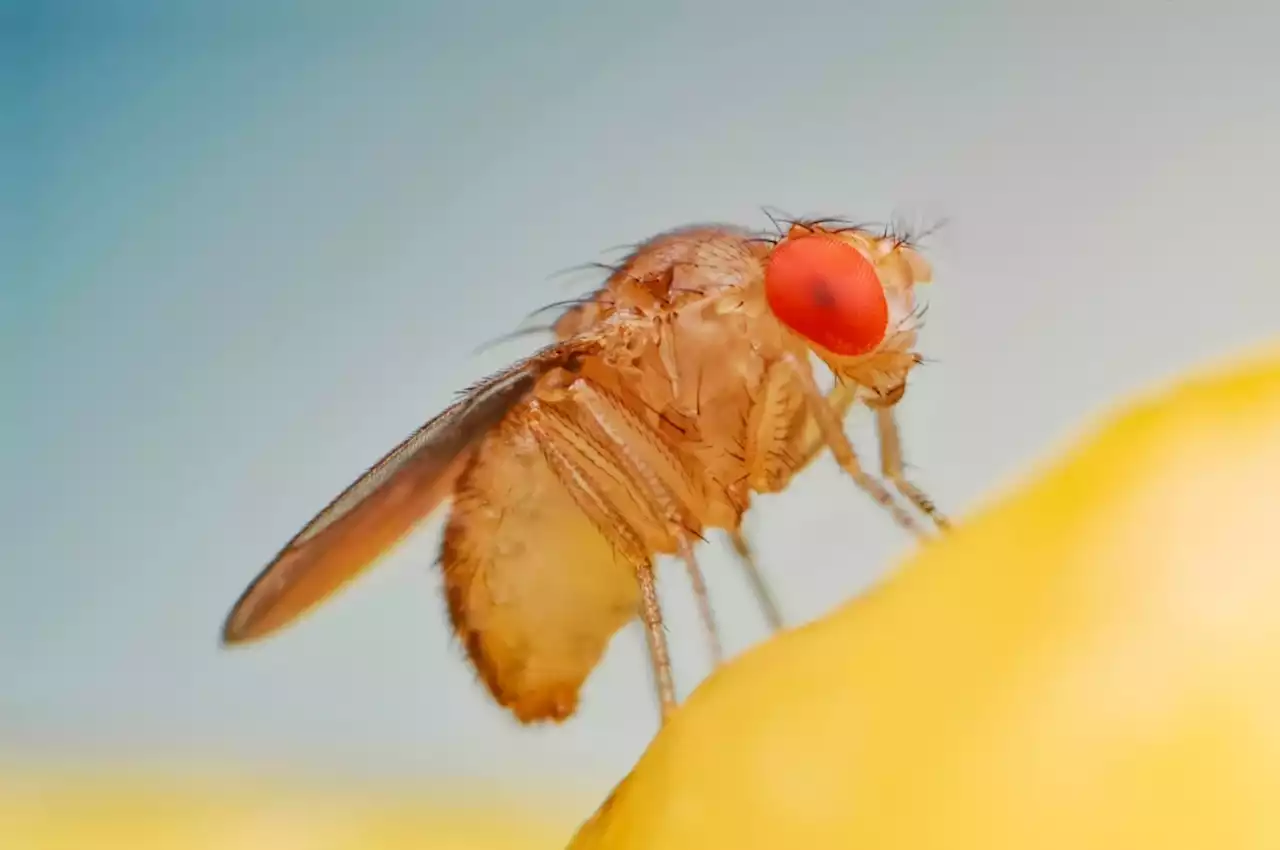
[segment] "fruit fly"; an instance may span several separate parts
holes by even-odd
[[[593,294],[567,308],[552,325],[556,340],[532,356],[480,382],[373,466],[298,533],[245,590],[224,623],[223,642],[234,645],[266,636],[297,619],[378,559],[444,502],[452,501],[439,556],[451,625],[492,697],[524,723],[565,720],[575,712],[581,687],[616,632],[637,616],[642,619],[664,722],[677,703],[653,568],[657,556],[677,556],[687,567],[718,663],[720,645],[693,546],[712,528],[727,534],[775,628],[781,621],[740,528],[753,494],[777,493],[826,449],[857,486],[907,530],[924,536],[924,527],[892,491],[943,529],[947,522],[921,490],[906,479],[894,410],[920,357],[915,350],[920,318],[913,287],[931,281],[931,268],[912,242],[891,233],[826,221],[796,221],[770,235],[719,225],[690,226],[660,234],[637,246]],[[865,470],[843,429],[844,417],[856,403],[874,410],[880,449],[880,477]],[[826,364],[836,381],[825,394],[814,377],[811,354]]]

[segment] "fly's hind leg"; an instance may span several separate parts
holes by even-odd
[[[655,518],[676,543],[677,553],[685,565],[694,591],[700,617],[711,651],[713,664],[718,667],[724,661],[724,654],[703,574],[692,549],[691,519],[688,508],[662,479],[651,464],[642,459],[626,436],[626,432],[647,431],[643,435],[651,447],[659,445],[661,438],[603,396],[587,382],[579,381],[573,384],[578,405],[605,437],[621,471],[641,487],[643,501],[656,512]],[[677,462],[667,457],[666,465],[674,468]]]
[[[588,482],[595,478],[593,490],[604,503],[616,494],[632,507],[628,513],[613,511],[617,519],[610,525],[635,529],[662,530],[675,544],[676,551],[688,568],[715,665],[723,662],[723,651],[702,573],[692,551],[692,537],[696,536],[690,510],[656,473],[654,463],[664,464],[670,473],[677,462],[661,448],[661,438],[584,380],[575,381],[569,388],[572,405],[543,409],[542,419],[561,454],[577,457],[577,476]],[[643,617],[665,722],[675,705],[673,678],[649,550],[636,533],[638,558],[634,558],[643,598]],[[639,443],[656,452],[653,464],[644,460],[635,449]]]
[[[909,501],[932,520],[940,530],[950,529],[950,522],[937,508],[933,501],[918,487],[904,477],[904,461],[900,437],[893,406],[875,408],[876,424],[880,450],[882,476],[887,480]]]
[[[547,462],[568,488],[583,509],[617,546],[619,551],[633,566],[641,593],[640,615],[644,626],[655,686],[659,699],[662,723],[666,722],[676,707],[675,687],[662,613],[657,593],[653,564],[636,531],[599,488],[591,480],[583,462],[574,458],[574,441],[565,437],[562,423],[552,420],[533,423],[531,430]]]

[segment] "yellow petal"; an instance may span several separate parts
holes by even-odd
[[[574,848],[734,849],[767,848],[1126,850],[1280,847],[1280,348],[1274,346],[1244,362],[1197,376],[1131,404],[1030,479],[915,554],[882,586],[811,625],[777,637],[724,668],[698,688],[578,837]]]

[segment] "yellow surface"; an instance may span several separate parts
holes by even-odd
[[[18,773],[6,765],[0,773],[0,850],[375,850],[560,850],[581,817],[561,800],[547,800],[545,794],[514,795],[481,788],[453,789],[328,786],[302,782],[261,782],[219,773],[196,780],[167,777],[160,771],[76,772],[61,771]]]
[[[1280,848],[1280,350],[1272,348],[1251,360],[1137,402],[1015,491],[965,520],[950,538],[919,551],[886,584],[822,620],[765,644],[701,685],[573,845],[585,848],[832,848],[1098,850]]]
[[[908,561],[887,583],[823,619],[760,646],[703,683],[574,844],[575,848],[735,849],[766,848],[1129,850],[1280,848],[1280,347],[1245,364],[1195,379],[1130,407],[1032,478]],[[346,850],[350,848],[489,850],[562,847],[580,817],[530,797],[416,790],[293,788],[213,780],[194,784],[125,776],[80,779],[22,773],[10,765],[0,772],[1,850]]]

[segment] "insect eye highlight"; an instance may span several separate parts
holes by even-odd
[[[771,254],[765,268],[765,292],[770,309],[782,323],[809,340],[838,355],[854,356],[870,352],[884,339],[888,324],[888,306],[883,286],[872,263],[854,246],[834,236],[823,234],[811,234],[781,241]]]

